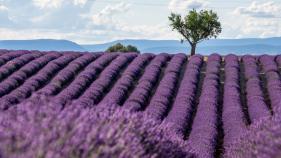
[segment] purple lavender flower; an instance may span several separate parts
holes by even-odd
[[[223,157],[230,158],[234,158],[255,157],[272,158],[276,158],[281,156],[281,152],[280,148],[281,142],[281,119],[279,115],[277,115],[271,118],[264,118],[260,120],[254,124],[239,138],[229,146],[226,150],[225,156]],[[280,111],[280,107],[276,111]]]
[[[182,140],[172,136],[167,132],[166,128],[161,126],[154,121],[140,114],[134,114],[118,109],[104,108],[114,106],[105,106],[93,108],[82,108],[78,105],[70,105],[61,110],[56,106],[47,101],[51,98],[46,98],[33,97],[33,99],[23,103],[17,107],[13,107],[4,112],[1,112],[0,119],[0,152],[2,157],[9,157],[13,158],[24,157],[42,157],[51,158],[58,157],[62,158],[67,157],[79,157],[83,158],[92,157],[159,157],[195,157],[187,148]]]

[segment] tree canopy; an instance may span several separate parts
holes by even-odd
[[[200,42],[206,39],[207,40],[213,37],[215,38],[221,33],[222,29],[217,14],[211,10],[202,10],[198,12],[194,9],[193,9],[184,17],[178,14],[173,13],[168,17],[171,23],[172,30],[177,30],[183,37],[182,42],[187,41],[191,46],[191,55],[195,54],[196,45]]]
[[[137,47],[131,45],[125,46],[120,43],[118,43],[114,45],[109,47],[106,51],[107,52],[125,52],[123,53],[129,52],[133,52],[140,53],[140,52],[137,48]]]

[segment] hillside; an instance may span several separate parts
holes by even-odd
[[[216,52],[216,53],[225,54],[234,53],[239,55],[250,54],[257,54],[255,55],[264,54],[276,54],[280,53],[281,47],[281,37],[277,37],[273,38],[263,38],[265,39],[260,38],[238,39],[213,39],[206,41],[204,41],[198,45],[198,49],[197,52],[203,54],[207,55]],[[110,46],[119,42],[126,45],[130,44],[138,47],[141,52],[160,53],[164,52],[169,53],[184,53],[189,51],[189,45],[186,43],[180,43],[180,41],[174,40],[119,40],[111,42],[102,44],[82,45],[86,50],[92,51],[103,51]]]
[[[44,39],[39,39],[37,40],[4,40],[0,41],[0,47],[1,49],[18,50],[31,50],[50,51],[85,51],[85,49],[79,45],[71,41],[66,40],[62,40]]]
[[[132,45],[137,46],[139,50],[143,53],[148,52],[157,54],[165,52],[166,53],[176,54],[177,53],[186,53],[190,51],[188,43],[183,43],[183,44],[176,40],[119,40],[102,44],[87,44],[89,45],[78,44],[71,41],[65,40],[39,39],[37,40],[4,40],[0,41],[0,49],[20,50],[24,50],[57,51],[78,51],[82,52],[86,51],[95,52],[100,52],[104,51],[109,47],[119,42],[125,45]],[[218,53],[222,55],[233,53],[239,55],[251,54],[255,55],[270,54],[275,55],[280,53],[281,47],[281,37],[276,37],[274,38],[265,38],[233,39],[213,39],[203,42],[198,45],[197,52],[204,55],[208,55],[214,53]]]
[[[144,54],[140,55],[132,53],[123,54],[111,53],[107,54],[97,53],[50,53],[22,51],[11,51],[1,50],[0,55],[0,108],[3,113],[0,117],[0,122],[11,116],[7,125],[13,125],[14,115],[18,107],[20,118],[30,120],[25,117],[30,117],[32,121],[29,127],[34,134],[41,133],[40,137],[33,136],[32,141],[43,140],[35,143],[42,143],[47,145],[41,149],[41,145],[32,146],[28,143],[12,150],[5,150],[4,154],[15,150],[23,154],[32,154],[34,149],[43,150],[48,149],[53,150],[51,142],[56,141],[60,145],[61,141],[68,140],[60,134],[45,133],[49,130],[55,131],[60,130],[64,131],[75,130],[65,136],[75,136],[71,142],[66,143],[70,148],[61,145],[62,153],[69,153],[71,149],[75,151],[74,155],[85,152],[84,145],[80,151],[75,145],[87,143],[84,139],[89,135],[89,131],[100,132],[93,126],[89,126],[90,114],[101,115],[90,112],[80,112],[76,109],[86,110],[96,107],[113,107],[127,110],[132,113],[146,116],[158,123],[167,124],[166,130],[173,134],[182,144],[187,143],[186,149],[193,152],[199,157],[209,158],[222,156],[224,151],[228,152],[230,146],[253,125],[258,123],[261,119],[280,114],[278,109],[281,99],[281,83],[280,76],[281,56],[244,56],[228,55],[224,57],[216,54],[209,55],[207,61],[200,55],[189,57],[183,54],[172,55],[168,54]],[[7,128],[6,124],[0,125],[0,130],[15,132],[19,132],[19,141],[24,134],[29,139],[28,132],[20,133],[26,130],[12,130],[16,128],[22,128],[26,125],[20,122],[12,128]],[[35,123],[42,118],[49,116],[51,120],[63,127],[45,128],[52,125],[48,124]],[[149,149],[138,148],[138,152],[132,148],[128,149],[139,154],[139,150],[155,153],[154,148],[150,151],[152,145],[148,143]],[[54,114],[51,110],[67,108],[71,107],[61,115]],[[72,122],[77,121],[77,130],[63,123]],[[12,147],[10,140],[0,146],[0,150],[6,147]],[[155,150],[174,149],[167,145]],[[0,135],[0,138],[9,138],[14,134]],[[48,103],[38,100],[38,96],[47,99]],[[152,139],[152,142],[162,141],[163,137]],[[126,137],[116,149],[121,146],[124,142],[132,139]],[[54,150],[53,153],[61,153],[61,151]],[[65,119],[62,123],[58,122],[59,119]],[[31,107],[25,111],[24,106]],[[106,148],[105,152],[113,154]],[[25,144],[21,141],[14,144]],[[37,125],[44,130],[38,130]],[[116,141],[114,135],[111,141]],[[78,124],[84,127],[79,129]],[[34,116],[39,112],[38,118]],[[44,109],[38,108],[39,104]],[[165,142],[169,144],[168,140],[163,141]]]

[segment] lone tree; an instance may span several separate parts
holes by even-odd
[[[140,53],[140,52],[136,47],[131,45],[125,46],[120,43],[118,43],[114,45],[109,47],[106,51],[107,52],[133,52]]]
[[[196,47],[198,43],[206,39],[208,40],[209,39],[213,37],[217,37],[222,30],[217,14],[211,10],[210,11],[206,10],[202,10],[198,12],[194,9],[193,9],[183,18],[178,14],[173,13],[168,17],[171,23],[172,30],[177,30],[183,37],[184,38],[180,41],[182,42],[186,40],[191,46],[191,55],[195,54]]]

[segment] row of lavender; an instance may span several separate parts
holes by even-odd
[[[234,55],[229,55],[223,58],[215,54],[208,57],[206,72],[201,72],[203,57],[199,55],[188,57],[182,54],[173,55],[163,54],[158,55],[146,54],[141,55],[133,54],[102,54],[58,53],[54,52],[48,53],[21,51],[9,52],[5,51],[0,53],[0,97],[1,109],[6,109],[29,98],[33,94],[38,94],[50,96],[53,103],[64,106],[71,102],[76,105],[84,106],[111,105],[121,106],[132,111],[142,111],[150,117],[161,122],[171,124],[171,130],[183,139],[187,139],[191,147],[199,153],[201,157],[213,157],[218,147],[218,141],[223,138],[223,146],[227,147],[242,133],[247,129],[246,114],[250,119],[253,124],[262,118],[278,113],[277,109],[281,98],[281,85],[277,66],[281,64],[281,57],[267,56],[256,57],[252,56],[245,56],[240,58]],[[266,104],[258,64],[261,64],[262,71],[266,76],[266,86],[271,105]],[[195,95],[199,86],[199,75],[205,73],[201,93],[197,99]],[[246,107],[242,106],[241,88],[246,90]],[[241,87],[241,73],[245,78],[245,87]],[[219,127],[220,118],[223,123],[222,131]],[[224,73],[225,79],[219,77]],[[240,69],[242,64],[245,70]],[[219,90],[223,88],[223,93]]]
[[[94,80],[97,84],[99,82],[95,81],[99,73],[117,56],[112,54],[108,55],[104,55],[96,61],[95,60],[99,55],[92,55],[88,54],[78,57],[81,55],[75,54],[65,55],[56,61],[51,61],[51,60],[60,56],[59,54],[49,54],[44,56],[42,53],[38,52],[31,53],[25,52],[15,52],[3,53],[2,51],[1,61],[6,62],[0,69],[1,77],[1,81],[8,77],[7,81],[12,81],[16,80],[19,83],[28,78],[39,71],[43,66],[48,65],[56,74],[58,70],[63,69],[51,80],[52,81],[38,92],[40,93],[50,95],[57,95],[59,92],[60,94],[58,98],[65,101],[70,99],[74,99],[78,96],[79,98],[78,90],[80,94],[85,87],[84,86],[90,85]],[[267,68],[267,63],[263,59],[267,57],[261,57],[261,61],[264,65],[264,68],[268,75],[267,75],[270,83],[267,85],[271,86],[271,82],[272,75],[277,75],[277,69],[276,65],[273,60],[274,68]],[[2,86],[2,96],[18,87],[13,87],[7,84],[9,86]],[[27,77],[18,79],[17,76],[21,77],[23,73],[17,74],[18,72],[14,73],[15,71],[24,72]],[[36,69],[30,75],[25,69],[29,69],[33,70],[33,66]],[[251,70],[244,75],[249,78],[252,78],[251,74]],[[112,76],[106,80],[111,79],[114,75],[112,70],[106,70],[111,71],[108,76]],[[61,68],[56,68],[51,66],[59,62],[62,62],[62,64],[56,64]],[[67,93],[76,93],[74,94],[70,94],[60,93],[60,91],[64,91]],[[253,58],[252,65],[256,62],[253,56],[248,58]],[[144,65],[139,65],[139,67],[136,71],[141,71],[140,67]],[[68,86],[69,82],[73,81],[74,77],[75,78],[74,82]],[[17,85],[15,82],[7,82],[11,84]],[[171,63],[170,67],[174,66],[176,69],[175,64]],[[169,76],[169,73],[165,72],[165,76]],[[154,83],[156,79],[149,81]],[[144,56],[142,60],[145,61],[146,57]],[[179,60],[178,66],[182,64]],[[247,58],[244,63],[247,64]],[[178,67],[176,72],[180,71]],[[5,81],[0,84],[4,85]],[[273,96],[271,95],[272,100],[274,100]],[[151,60],[149,56],[147,60]],[[82,73],[78,73],[83,69]],[[48,75],[48,77],[52,77],[52,75]],[[137,64],[137,61],[132,65]],[[34,66],[39,65],[38,68]],[[77,73],[80,74],[76,77]],[[75,61],[73,58],[77,58]],[[274,72],[268,72],[270,71],[276,71]],[[41,82],[42,79],[38,81]],[[11,87],[11,90],[8,89]],[[75,90],[72,88],[76,88]],[[74,60],[73,62],[70,61]],[[102,73],[106,74],[105,72]],[[50,61],[52,62],[48,63]]]
[[[218,133],[217,123],[219,91],[220,82],[219,81],[220,66],[221,62],[221,57],[217,55],[211,55],[208,59],[207,64],[206,75],[203,83],[201,96],[200,97],[199,103],[197,106],[197,111],[192,125],[192,129],[189,136],[188,141],[190,142],[191,146],[195,151],[199,153],[199,157],[213,157],[215,150],[216,144],[216,140]]]
[[[38,52],[17,51],[15,52],[2,52],[1,59],[3,63],[0,69],[1,79],[5,81],[0,82],[0,91],[2,104],[2,108],[6,108],[11,104],[15,104],[26,98],[39,89],[38,94],[43,94],[53,96],[58,103],[63,104],[76,98],[78,103],[92,105],[100,102],[104,103],[109,101],[117,104],[124,102],[124,106],[128,108],[144,108],[148,106],[147,111],[158,119],[166,115],[170,103],[173,98],[170,98],[175,92],[181,67],[186,57],[182,55],[175,55],[168,66],[154,96],[150,96],[150,89],[154,88],[157,77],[160,73],[163,66],[169,57],[167,54],[159,55],[143,73],[143,77],[138,74],[144,69],[143,67],[154,56],[149,54],[139,56],[127,69],[122,77],[108,94],[101,94],[110,87],[111,80],[118,75],[122,66],[136,57],[133,55],[121,55],[115,60],[116,54],[103,55],[98,59],[99,55],[86,54],[81,56],[81,54],[65,54],[53,53],[45,54]],[[246,69],[245,75],[247,82],[247,101],[249,105],[249,114],[252,120],[269,115],[268,109],[263,100],[259,77],[257,70],[257,60],[251,56],[246,56],[242,59]],[[278,95],[280,91],[278,70],[273,57],[267,56],[263,56],[259,58],[267,75],[268,83],[268,88],[272,89],[269,95],[273,106],[277,105],[280,97]],[[187,71],[188,75],[180,87],[185,87],[184,85],[189,79],[194,80],[190,85],[194,87],[197,81],[196,77],[198,72],[195,75]],[[177,98],[167,119],[168,120],[173,117],[174,109],[180,105]],[[231,93],[236,92],[238,96],[240,92],[236,90],[233,85],[227,86],[224,88]],[[237,58],[236,68],[226,71],[234,73],[239,70],[238,58],[234,56],[233,58]],[[190,109],[193,97],[187,95],[184,97],[191,98],[185,110]],[[132,87],[136,89],[126,98],[127,91]],[[182,117],[187,117],[186,120],[190,120],[189,116],[192,112],[185,112]],[[237,98],[235,107],[239,107],[240,103],[239,98]],[[228,69],[228,64],[233,61],[228,62],[226,56],[226,69]],[[141,77],[140,82],[135,83],[138,79],[136,76]],[[180,97],[183,90],[179,90],[178,98]],[[191,92],[195,92],[192,88],[187,90]],[[276,60],[280,63],[280,56]],[[226,93],[225,98],[231,94]],[[196,65],[197,67],[202,63],[200,62]],[[259,108],[254,107],[260,104]],[[147,76],[152,79],[147,80]],[[235,88],[239,88],[238,83]],[[257,113],[257,109],[262,111]],[[142,80],[149,81],[144,83]],[[160,103],[164,105],[155,105]],[[139,105],[141,104],[150,104],[148,105]],[[113,59],[115,61],[110,64]],[[230,73],[227,77],[231,77]],[[235,82],[239,82],[237,78]],[[161,59],[160,62],[157,58]]]
[[[245,132],[246,128],[246,122],[241,104],[241,98],[240,89],[243,87],[240,87],[239,83],[240,79],[239,72],[239,62],[237,57],[232,55],[230,55],[225,57],[225,76],[224,87],[223,106],[222,119],[223,123],[224,137],[224,146],[229,146],[237,137]]]

